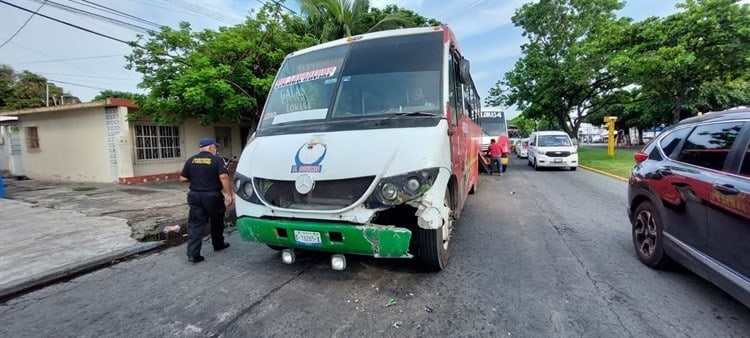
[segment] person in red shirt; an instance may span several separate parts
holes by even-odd
[[[511,151],[510,150],[510,141],[507,135],[501,135],[498,139],[498,143],[501,149],[502,154],[501,157],[500,166],[501,170],[500,172],[501,174],[506,171],[507,167],[507,166],[503,164],[505,162],[501,159],[503,158],[507,158]]]
[[[487,151],[491,159],[490,164],[490,176],[497,172],[502,176],[502,164],[501,160],[502,154],[502,148],[500,144],[495,141],[495,139],[491,139],[490,144]]]

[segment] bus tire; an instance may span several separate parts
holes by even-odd
[[[422,269],[432,272],[441,271],[447,264],[450,254],[450,237],[453,225],[453,220],[451,215],[449,218],[439,229],[427,229],[417,228],[414,234],[417,242],[417,247],[416,258]],[[452,209],[452,205],[450,197],[450,192],[446,190],[445,204]]]
[[[476,194],[477,190],[478,190],[477,186],[479,182],[479,180],[477,180],[472,186],[470,190],[469,189],[469,194]]]

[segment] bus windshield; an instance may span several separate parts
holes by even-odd
[[[483,132],[483,136],[487,136],[496,137],[502,135],[508,136],[508,128],[506,120],[503,112],[498,111],[484,110],[487,108],[483,108],[480,117],[480,124]]]
[[[442,56],[442,32],[432,32],[422,34],[383,39],[366,40],[287,57],[272,86],[258,129],[259,135],[269,129],[307,125],[311,123],[330,123],[366,119],[381,119],[398,114],[421,112],[414,116],[440,115]]]

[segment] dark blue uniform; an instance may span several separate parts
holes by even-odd
[[[190,180],[190,190],[187,197],[187,201],[190,208],[188,221],[189,227],[187,255],[190,260],[200,256],[202,237],[209,219],[211,223],[211,237],[214,250],[222,250],[225,246],[223,233],[224,227],[224,216],[226,209],[222,192],[222,184],[219,178],[220,174],[227,174],[227,169],[222,158],[205,151],[201,151],[187,160],[180,175]]]

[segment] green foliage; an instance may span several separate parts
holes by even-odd
[[[517,127],[520,135],[524,138],[528,137],[537,127],[536,121],[527,118],[521,115],[511,119],[509,124]]]
[[[635,149],[630,148],[626,149],[615,149],[614,156],[610,156],[606,147],[579,147],[578,150],[580,165],[601,171],[623,178],[629,177],[631,171],[635,164],[634,157],[634,153]]]
[[[492,88],[486,102],[490,105],[518,106],[525,117],[550,122],[575,137],[584,116],[590,110],[595,109],[596,98],[621,86],[616,76],[609,72],[607,67],[610,51],[603,47],[602,40],[610,38],[610,33],[621,29],[629,22],[615,19],[614,12],[622,8],[622,3],[612,0],[543,0],[538,2],[528,3],[518,9],[512,19],[515,25],[524,28],[524,35],[528,40],[522,47],[523,56],[516,64],[513,70],[505,74],[505,78]]]
[[[148,41],[128,56],[128,67],[145,75],[139,87],[150,89],[150,93],[138,101],[141,108],[132,118],[147,114],[159,123],[182,122],[187,118],[197,118],[200,124],[205,125],[219,121],[257,121],[278,67],[288,53],[317,43],[311,36],[294,34],[294,30],[300,28],[300,20],[282,14],[279,5],[265,5],[254,18],[248,17],[243,24],[232,27],[223,27],[217,31],[205,30],[201,32],[193,32],[188,23],[182,23],[178,31],[164,26],[161,31],[152,33]]]
[[[614,156],[608,155],[607,147],[595,146],[579,147],[578,151],[579,157],[579,165],[594,169],[624,179],[628,178],[632,169],[635,165],[634,154],[637,148],[615,148]]]
[[[330,41],[350,36],[369,32],[401,28],[434,25],[440,25],[439,21],[432,19],[427,19],[409,10],[400,8],[394,5],[387,6],[382,10],[370,7],[368,0],[356,0],[352,2],[343,0],[299,0],[301,11],[305,21],[306,32],[322,42]]]
[[[678,5],[682,10],[664,19],[650,18],[633,25],[627,32],[624,47],[617,51],[611,65],[620,75],[639,87],[640,96],[637,104],[643,106],[664,106],[664,102],[668,103],[672,123],[701,111],[720,110],[747,103],[750,96],[750,47],[750,5],[740,5],[733,0],[688,0],[683,4]]]
[[[47,105],[47,79],[39,75],[26,70],[19,74],[15,73],[12,67],[2,64],[0,67],[0,111],[10,111],[30,108],[43,107]],[[63,89],[49,82],[49,97],[54,97],[63,95]],[[59,103],[55,100],[51,99],[49,103],[51,106]]]
[[[94,97],[92,101],[97,101],[104,100],[108,98],[120,98],[129,99],[134,101],[138,101],[143,99],[145,95],[134,93],[126,92],[111,90],[105,90],[100,92],[97,96]]]
[[[665,18],[654,17],[632,24],[629,19],[617,19],[612,16],[612,10],[619,8],[620,4],[610,0],[544,0],[524,5],[512,19],[515,24],[524,28],[528,42],[522,46],[523,57],[490,92],[487,102],[491,105],[518,105],[525,117],[543,121],[552,119],[572,134],[581,120],[595,124],[602,124],[603,115],[618,116],[617,129],[631,127],[643,128],[664,123],[669,124],[702,111],[714,111],[750,103],[750,14],[750,5],[742,5],[733,0],[690,0],[678,5],[682,10]]]

